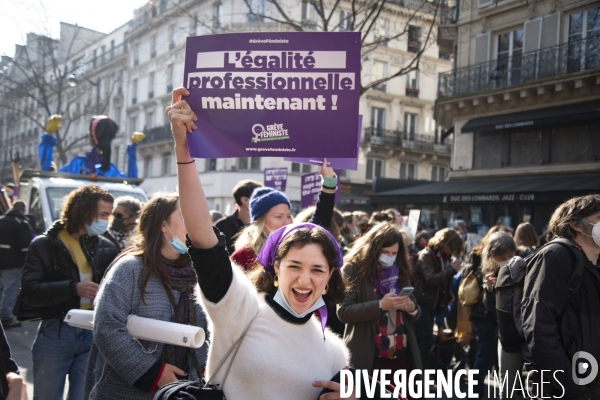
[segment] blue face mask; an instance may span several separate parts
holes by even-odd
[[[168,226],[166,227],[173,236],[173,239],[170,240],[169,241],[167,237],[167,241],[174,251],[175,251],[180,254],[185,254],[189,251],[185,245],[178,237],[174,235]],[[165,237],[166,239],[166,234]]]
[[[294,316],[298,318],[302,318],[318,309],[325,304],[322,296],[319,297],[313,306],[312,306],[304,312],[300,314],[293,310],[293,309],[286,300],[284,296],[279,289],[274,296],[273,300],[281,306],[287,311]]]
[[[85,225],[86,230],[88,235],[91,236],[97,236],[102,234],[107,231],[108,227],[108,220],[99,219],[95,218],[90,225],[86,224]]]

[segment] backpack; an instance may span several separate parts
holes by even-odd
[[[508,352],[521,352],[524,341],[523,324],[521,310],[524,282],[539,252],[528,256],[524,259],[518,256],[512,258],[508,265],[499,269],[495,289],[496,309],[498,325],[498,336],[504,350]],[[568,249],[574,254],[577,264],[568,282],[569,297],[579,289],[586,261],[585,255],[579,246],[570,240],[563,238],[557,238],[543,245],[540,249],[553,244],[558,244]]]

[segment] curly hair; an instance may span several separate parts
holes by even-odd
[[[323,297],[324,301],[330,305],[339,304],[346,296],[347,288],[341,275],[340,270],[334,270],[338,262],[337,254],[329,237],[321,228],[302,228],[292,232],[284,238],[277,250],[276,261],[280,262],[292,248],[301,249],[305,246],[311,244],[317,244],[322,248],[323,254],[329,266],[329,271],[333,270],[329,283],[329,290]],[[253,269],[248,272],[248,276],[260,293],[266,293],[272,295],[276,294],[277,288],[273,286],[274,274],[265,270],[263,266],[255,262]]]
[[[96,217],[98,212],[98,201],[102,200],[112,204],[114,203],[114,197],[106,190],[96,185],[87,185],[74,190],[64,198],[64,206],[61,213],[61,220],[65,226],[67,232],[71,234],[76,233],[86,224],[90,224]]]

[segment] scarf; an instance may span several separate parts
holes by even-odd
[[[181,267],[175,267],[161,262],[161,268],[170,276],[170,289],[181,293],[178,303],[175,305],[173,316],[170,322],[188,325],[197,325],[196,314],[196,306],[194,290],[197,283],[197,276],[195,271],[191,264]],[[161,356],[161,360],[166,363],[173,365],[187,372],[189,364],[189,360],[193,360],[193,364],[197,368],[199,365],[195,355],[195,349],[180,346],[170,345],[164,345]]]
[[[109,228],[108,233],[112,238],[114,238],[117,243],[117,244],[119,251],[122,251],[128,244],[127,239],[132,235],[133,231],[125,232],[110,229]]]

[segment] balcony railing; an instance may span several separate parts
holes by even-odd
[[[173,139],[170,127],[170,125],[166,125],[162,126],[144,130],[146,137],[141,143],[142,144],[151,143],[155,142],[168,140],[172,141]]]
[[[362,140],[363,143],[370,143],[385,146],[389,146],[401,148],[436,152],[441,153],[450,153],[452,146],[452,140],[448,139],[442,142],[433,136],[399,131],[389,130],[373,127],[368,127],[364,129],[364,134]]]
[[[82,75],[93,70],[126,53],[126,42],[119,45],[106,51],[102,54],[98,56],[87,59],[83,59],[78,62],[73,72],[76,75]]]
[[[519,84],[600,68],[600,36],[590,38],[552,47],[496,60],[439,74],[438,89],[439,98],[449,97],[492,90]]]

